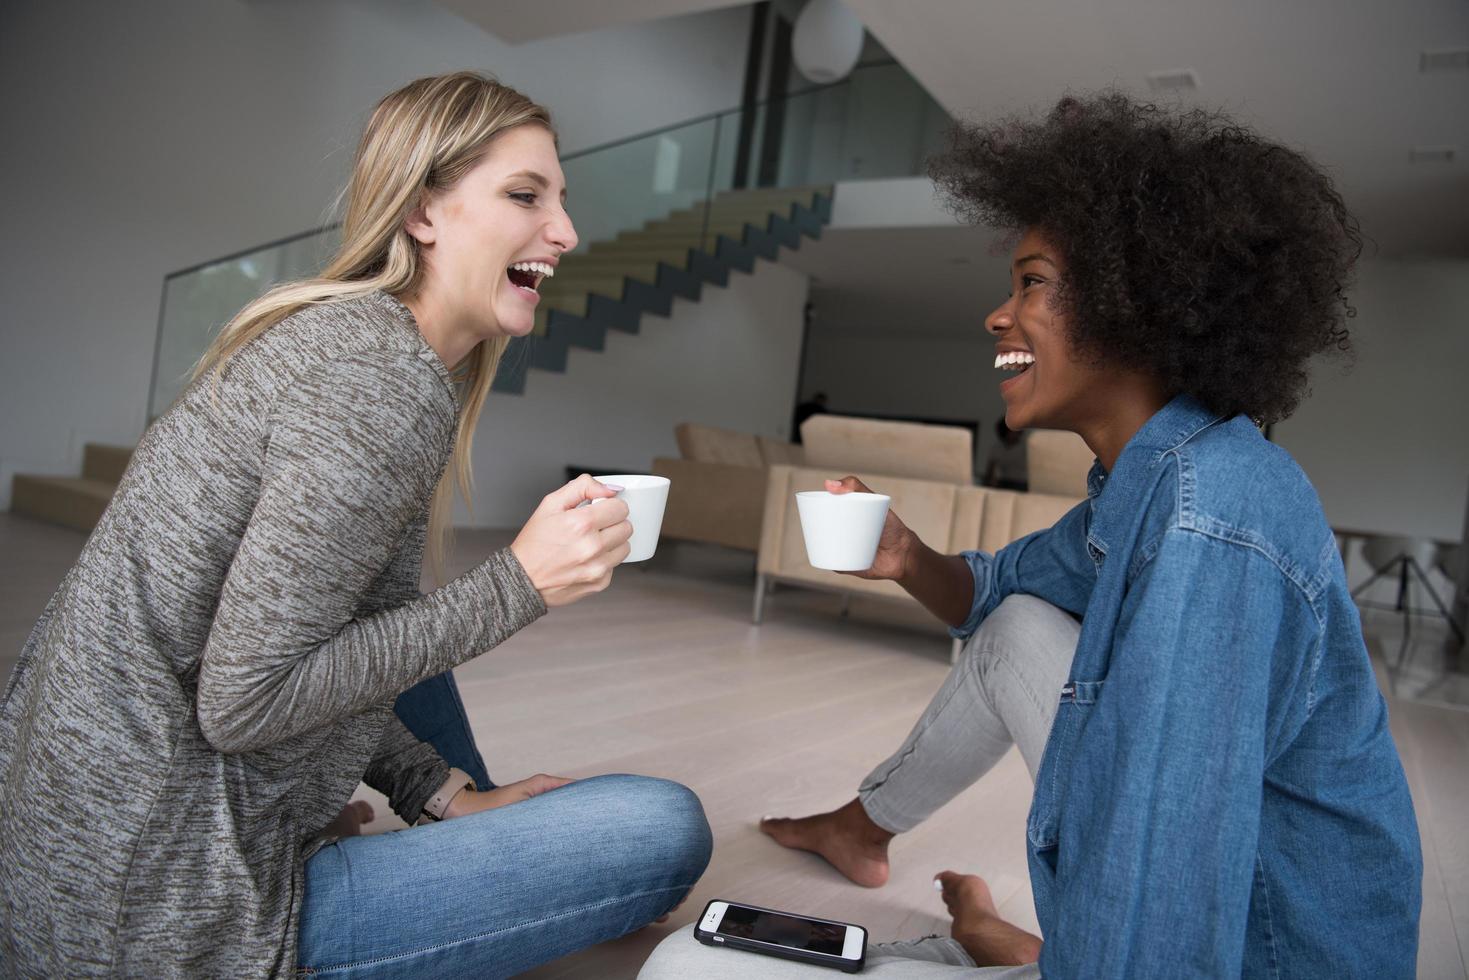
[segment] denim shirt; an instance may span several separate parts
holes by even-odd
[[[1157,413],[1129,442],[1110,474],[1094,466],[1086,500],[1051,528],[1023,538],[995,554],[967,552],[977,588],[969,619],[953,634],[964,638],[1010,593],[1032,594],[1083,618],[1079,641],[1038,775],[1027,829],[1033,894],[1045,942],[1039,966],[1046,977],[1414,977],[1423,866],[1414,812],[1339,556],[1314,490],[1293,460],[1242,416],[1223,420],[1182,395]]]

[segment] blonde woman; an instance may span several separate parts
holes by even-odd
[[[202,361],[194,386],[146,434],[112,504],[30,636],[0,708],[0,974],[27,976],[503,976],[640,927],[677,905],[707,865],[711,835],[696,797],[678,784],[623,775],[571,782],[542,775],[496,789],[481,769],[448,672],[546,613],[605,587],[631,533],[621,501],[580,509],[577,504],[614,493],[586,476],[548,495],[509,547],[427,596],[417,589],[425,546],[436,555],[450,497],[450,469],[466,487],[473,427],[506,342],[531,330],[539,272],[576,244],[548,113],[486,76],[463,73],[416,81],[383,100],[367,125],[352,177],[340,251],[319,278],[278,288],[240,312]],[[347,836],[356,818],[345,806],[360,779],[381,790],[413,830],[371,837]],[[408,689],[401,720],[391,706]]]

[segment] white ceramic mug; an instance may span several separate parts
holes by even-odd
[[[795,495],[809,562],[813,567],[838,571],[858,571],[870,568],[874,559],[891,499],[888,495],[857,492],[834,494],[824,491],[805,491]]]
[[[641,561],[651,558],[656,550],[670,484],[669,478],[650,475],[623,474],[619,475],[601,475],[593,477],[599,482],[623,487],[616,495],[628,506],[633,532],[629,541],[630,553],[623,563]]]

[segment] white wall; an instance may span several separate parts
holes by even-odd
[[[457,524],[518,528],[545,494],[563,484],[566,465],[592,467],[594,472],[646,472],[655,455],[678,456],[673,425],[688,421],[785,438],[793,412],[807,277],[787,267],[760,260],[753,275],[732,272],[727,289],[706,285],[698,302],[676,299],[671,317],[644,316],[637,336],[609,331],[604,352],[572,349],[565,375],[531,370],[524,395],[490,395],[475,440],[475,503],[472,517],[460,509]]]
[[[568,152],[739,104],[749,11],[739,8],[510,46],[426,0],[320,0],[252,3],[235,0],[150,0],[146,3],[98,3],[79,0],[7,0],[0,8],[0,126],[7,150],[0,157],[0,206],[6,232],[0,269],[0,505],[7,507],[13,471],[75,473],[86,439],[132,443],[143,429],[162,281],[169,272],[320,225],[347,175],[352,150],[367,113],[379,97],[415,76],[469,67],[490,70],[552,108]]]
[[[818,319],[813,324],[800,391],[803,400],[821,391],[828,395],[830,411],[945,419],[980,423],[976,459],[981,469],[994,442],[993,425],[1005,412],[997,387],[1000,376],[989,368],[993,361],[993,340],[980,330],[965,338],[864,335],[822,328]]]
[[[1372,259],[1362,263],[1357,287],[1350,294],[1359,314],[1349,325],[1356,354],[1350,373],[1328,360],[1318,364],[1312,380],[1313,393],[1292,418],[1274,428],[1274,438],[1294,455],[1316,485],[1332,525],[1453,540],[1461,538],[1469,483],[1469,261]]]

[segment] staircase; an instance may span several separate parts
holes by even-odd
[[[133,452],[131,448],[88,443],[84,450],[82,473],[80,477],[60,477],[17,474],[12,479],[11,512],[83,531],[91,531],[100,519],[125,471]]]
[[[506,393],[523,393],[529,368],[564,373],[570,347],[602,351],[607,329],[636,334],[643,314],[670,315],[674,297],[697,301],[705,284],[725,286],[731,269],[751,273],[757,258],[777,260],[780,246],[798,248],[803,237],[817,238],[831,217],[832,190],[829,186],[728,191],[714,196],[708,204],[674,212],[607,241],[593,242],[587,251],[564,255],[554,277],[541,283],[535,333],[512,344],[496,378],[494,390]]]
[[[716,195],[706,204],[671,213],[608,241],[593,242],[587,250],[563,256],[555,276],[542,282],[535,330],[531,336],[514,341],[497,374],[492,390],[509,394],[523,393],[530,369],[565,372],[570,348],[603,351],[608,329],[636,335],[645,313],[669,317],[675,296],[697,302],[705,285],[726,286],[731,271],[753,272],[757,257],[776,261],[781,247],[798,248],[804,237],[818,238],[831,215],[832,188],[824,186],[730,191]],[[88,532],[97,525],[132,455],[131,448],[86,444],[81,477],[13,476],[11,512]]]

